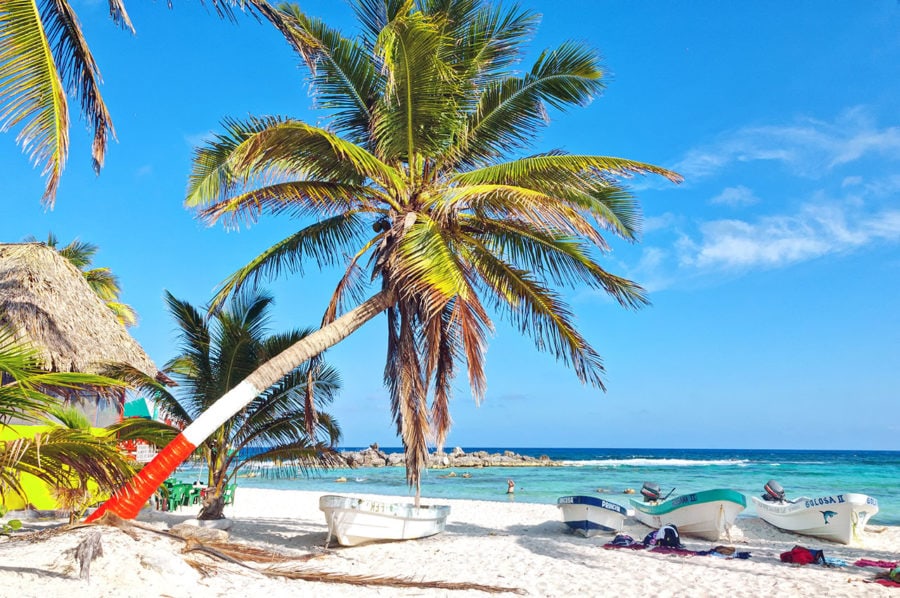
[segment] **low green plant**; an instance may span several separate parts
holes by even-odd
[[[10,519],[6,521],[3,520],[8,511],[7,507],[0,505],[0,535],[9,535],[13,532],[21,529],[22,525],[21,521],[17,519]]]

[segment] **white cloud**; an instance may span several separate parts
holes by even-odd
[[[643,220],[641,229],[644,234],[660,230],[664,230],[672,227],[677,219],[675,215],[670,212],[667,212],[658,216],[648,217]]]
[[[817,178],[837,166],[852,163],[870,155],[876,154],[894,160],[900,159],[900,126],[879,129],[863,108],[857,107],[845,111],[832,122],[804,118],[788,125],[748,126],[723,135],[718,141],[708,146],[691,150],[674,168],[689,181],[711,176],[738,162],[769,161],[780,163],[798,176]]]
[[[759,198],[755,196],[752,190],[742,185],[725,188],[721,193],[710,200],[712,204],[726,205],[732,207],[740,207],[752,205],[759,202]]]
[[[704,269],[747,269],[757,267],[769,268],[780,267],[832,254],[847,252],[880,240],[900,241],[900,210],[893,209],[870,215],[862,215],[843,206],[807,204],[798,214],[762,217],[753,222],[740,220],[716,220],[701,225],[699,241],[683,240],[678,246],[681,253],[681,265]]]

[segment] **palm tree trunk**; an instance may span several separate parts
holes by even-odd
[[[394,300],[393,294],[386,291],[381,291],[349,312],[296,343],[264,364],[219,399],[188,426],[129,482],[87,518],[86,522],[96,521],[108,510],[125,519],[133,519],[157,489],[198,446],[230,418],[266,389],[304,362],[336,344],[389,307]]]

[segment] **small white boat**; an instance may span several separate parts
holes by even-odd
[[[645,525],[657,529],[667,524],[675,525],[681,535],[698,537],[714,541],[718,540],[724,535],[730,535],[730,531],[738,514],[746,508],[746,499],[742,493],[727,489],[716,489],[681,495],[668,499],[659,499],[659,487],[654,484],[645,483],[641,492],[647,502],[640,502],[632,499],[631,502],[635,509],[635,518]]]
[[[328,528],[327,546],[333,536],[342,546],[353,546],[369,542],[416,539],[434,535],[443,531],[450,511],[449,505],[437,505],[416,507],[412,504],[379,502],[337,495],[325,495],[320,497],[319,508],[324,512]]]
[[[784,531],[821,538],[846,545],[862,538],[866,523],[878,512],[878,501],[874,498],[860,493],[845,493],[813,498],[801,497],[791,500],[786,499],[780,485],[771,480],[765,487],[766,493],[762,498],[752,497],[759,517],[768,523]]]
[[[634,511],[613,502],[592,496],[575,495],[559,497],[557,505],[561,511],[564,522],[572,531],[588,538],[600,532],[615,532],[621,530],[624,526],[624,521],[627,516],[634,515]]]

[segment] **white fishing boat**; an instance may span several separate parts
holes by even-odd
[[[644,497],[644,502],[630,500],[635,509],[635,518],[643,524],[656,529],[668,524],[675,525],[681,535],[693,536],[715,541],[725,536],[730,536],[730,531],[738,514],[746,508],[746,499],[742,493],[727,489],[716,489],[680,495],[672,498],[660,499],[659,486],[646,482],[641,492]]]
[[[561,511],[564,522],[569,529],[582,536],[589,537],[601,532],[615,532],[623,529],[625,517],[634,515],[634,511],[613,502],[593,496],[574,495],[559,497],[557,505]]]
[[[333,536],[342,546],[354,546],[369,542],[416,539],[434,535],[443,531],[451,508],[445,505],[416,506],[412,504],[380,502],[337,495],[325,495],[320,497],[319,508],[324,512],[328,528],[327,546]]]
[[[866,523],[879,511],[877,499],[864,494],[854,493],[844,493],[812,498],[800,497],[790,500],[786,499],[784,491],[778,483],[773,480],[764,485],[766,492],[762,498],[752,497],[759,517],[768,523],[784,531],[821,538],[843,544],[861,540]]]

